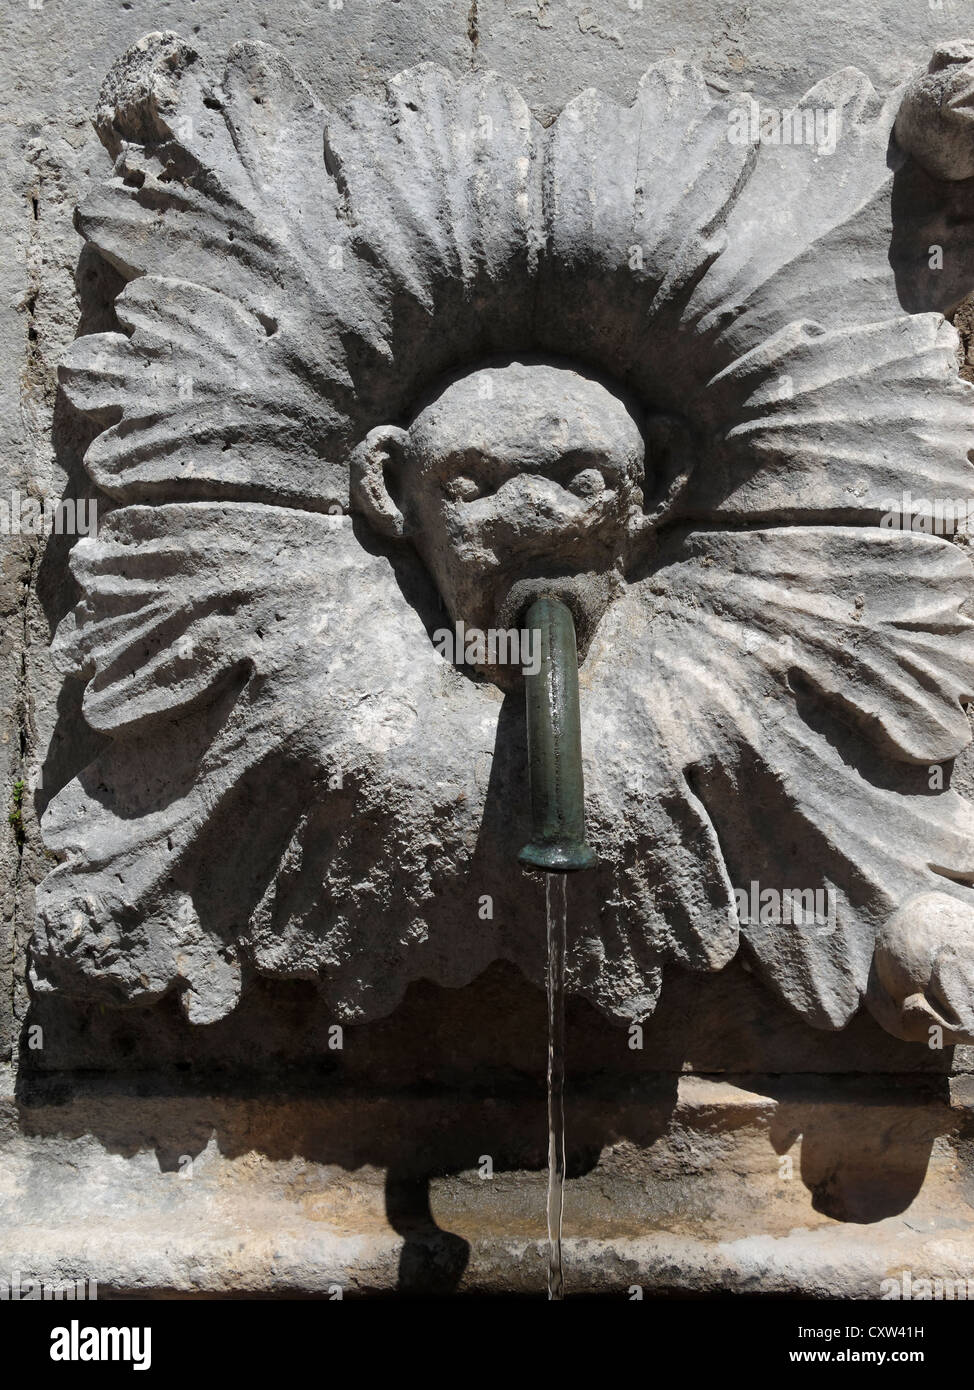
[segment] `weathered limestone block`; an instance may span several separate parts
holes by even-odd
[[[649,1015],[667,965],[719,971],[739,952],[794,1011],[818,1028],[844,1028],[865,999],[895,1033],[905,987],[955,1040],[972,1039],[967,968],[941,969],[951,911],[924,918],[928,955],[897,972],[873,961],[876,938],[932,894],[965,905],[974,875],[974,817],[941,770],[970,740],[963,704],[972,694],[971,566],[963,550],[898,513],[903,489],[968,504],[972,390],[958,378],[957,335],[937,312],[904,312],[890,255],[898,170],[888,151],[901,91],[884,102],[854,68],[820,82],[768,133],[746,94],[716,94],[692,65],[665,59],[647,71],[629,108],[586,90],[544,129],[514,87],[490,72],[458,76],[425,64],[330,113],[273,49],[238,43],[218,77],[178,35],[152,34],[108,75],[96,119],[115,169],[78,211],[82,233],[127,282],[114,305],[121,330],[78,338],[62,368],[66,395],[100,427],[85,466],[116,507],[71,558],[83,598],[56,639],[64,669],[85,679],[84,716],[111,743],[48,807],[44,836],[63,863],[40,886],[33,983],[121,1004],[177,992],[191,1021],[220,1020],[255,974],[317,981],[337,1017],[352,1021],[388,1013],[412,978],[458,986],[502,956],[541,979],[540,886],[512,870],[525,795],[521,701],[480,662],[450,664],[434,639],[446,621],[517,622],[509,596],[554,584],[574,602],[585,634],[582,697],[590,839],[600,859],[573,892],[570,986],[617,1019]],[[902,262],[920,245],[907,225]]]
[[[103,1095],[89,1087],[83,1097],[62,1096],[21,1111],[0,1111],[0,1198],[0,1245],[23,1276],[51,1283],[97,1278],[101,1297],[308,1295],[542,1293],[547,1252],[544,1222],[543,1141],[535,1097],[488,1097],[431,1089],[423,1097],[287,1095],[259,1098]],[[939,1297],[970,1298],[971,1192],[962,1155],[971,1138],[970,1110],[946,1094],[905,1092],[901,1082],[752,1077],[713,1079],[673,1075],[620,1092],[591,1092],[578,1098],[569,1150],[565,1253],[572,1294],[596,1293],[625,1300],[639,1284],[647,1296],[741,1292],[829,1299],[889,1297],[891,1281],[940,1280]],[[495,1157],[493,1180],[483,1181],[477,1168],[484,1151]]]
[[[583,665],[590,821],[604,860],[598,879],[573,884],[574,975],[569,1017],[568,1291],[748,1292],[874,1298],[890,1276],[944,1281],[969,1277],[971,1051],[949,1045],[971,1029],[965,866],[971,761],[956,715],[969,661],[962,548],[879,522],[904,492],[968,505],[969,416],[962,393],[950,424],[951,335],[929,310],[955,314],[974,265],[966,181],[936,176],[888,134],[901,94],[880,106],[868,87],[832,151],[736,145],[696,159],[638,82],[651,63],[690,60],[704,70],[715,148],[734,111],[790,112],[795,93],[852,62],[889,93],[949,38],[956,6],[686,2],[347,0],[343,10],[172,0],[163,19],[186,35],[168,66],[146,45],[96,102],[97,76],[156,19],[108,0],[12,7],[0,60],[3,260],[0,474],[5,488],[91,490],[80,455],[111,426],[89,461],[121,508],[74,560],[86,592],[55,648],[77,675],[53,678],[47,630],[76,599],[63,537],[37,546],[4,538],[0,601],[0,761],[7,790],[27,775],[23,855],[11,830],[0,853],[3,929],[18,898],[21,943],[0,960],[0,1061],[14,980],[20,1075],[0,1069],[0,1257],[6,1270],[143,1295],[543,1290],[543,998],[502,959],[461,989],[439,987],[421,974],[457,984],[503,953],[540,979],[543,893],[513,867],[524,797],[519,694],[443,661],[432,634],[454,627],[420,527],[397,541],[360,496],[347,517],[355,447],[400,438],[450,386],[473,387],[449,429],[487,438],[492,468],[569,382],[590,382],[633,413],[642,441],[642,552],[613,547],[559,578],[595,618]],[[199,127],[191,48],[222,52],[241,37],[268,39],[310,79],[292,107],[208,92],[205,119],[267,118],[238,151],[177,150]],[[478,499],[460,468],[451,500],[482,506],[518,550],[571,523],[574,496],[596,524],[632,495],[588,490],[593,465],[545,480],[555,462],[533,447],[526,472]],[[33,882],[54,864],[37,842],[34,810],[82,768],[45,823],[66,862],[44,890],[45,908],[80,900],[39,951],[43,988],[29,1000],[24,978]],[[831,925],[743,922],[752,887],[840,889]],[[111,182],[126,234],[103,218],[78,265],[70,208],[108,170],[86,120],[93,110],[120,170]],[[715,259],[662,283],[652,235],[701,233]],[[318,192],[340,215],[294,254],[293,210]],[[389,109],[386,77],[429,58],[451,69],[412,94]],[[828,328],[789,357],[760,344],[797,318]],[[555,388],[503,399],[512,356]],[[91,416],[54,397],[56,358],[77,333],[66,385]],[[615,1023],[651,1004],[667,971],[639,1052]],[[239,160],[257,202],[224,197],[225,157]],[[366,320],[328,327],[320,280]],[[962,137],[926,148],[951,171],[970,158]],[[484,147],[422,144],[465,127],[468,111]],[[338,450],[324,447],[337,418],[366,404]],[[873,1009],[826,1033],[806,1027],[851,1013],[865,989]],[[578,438],[579,416],[558,405],[553,437]],[[471,560],[490,566],[497,549],[467,527]],[[685,171],[697,213],[665,201]],[[406,234],[391,190],[415,193]],[[830,101],[804,105],[827,139]],[[476,1172],[482,1152],[498,1159],[492,1184]],[[331,1050],[337,1017],[361,1021]],[[665,865],[674,867],[671,898],[654,891]],[[597,411],[603,457],[613,409]],[[710,291],[732,318],[706,318]],[[520,524],[525,496],[545,524]],[[643,128],[658,146],[634,157]],[[496,410],[476,391],[493,379]]]

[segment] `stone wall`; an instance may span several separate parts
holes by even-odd
[[[103,742],[80,718],[81,685],[63,685],[47,647],[77,593],[64,563],[69,539],[11,536],[0,539],[0,776],[12,822],[0,842],[0,1059],[3,1079],[0,1264],[50,1277],[97,1277],[106,1290],[129,1294],[408,1290],[531,1291],[544,1286],[544,996],[503,961],[460,991],[417,982],[392,1016],[346,1030],[341,1052],[328,1046],[334,1019],[304,982],[264,983],[226,1020],[194,1030],[169,998],[148,1009],[117,1010],[47,994],[31,1003],[25,979],[35,886],[52,865],[36,823],[49,798],[95,756]],[[711,978],[673,972],[638,1051],[625,1030],[579,1000],[570,1007],[568,1286],[622,1295],[634,1283],[663,1291],[735,1289],[823,1297],[876,1297],[881,1279],[903,1267],[967,1277],[972,1250],[958,1230],[974,1194],[970,1157],[971,1049],[932,1051],[889,1037],[864,1013],[840,1033],[818,1032],[793,1018],[739,962]],[[828,5],[536,0],[473,0],[470,5],[411,0],[344,0],[344,4],[109,3],[18,0],[7,15],[0,100],[1,222],[9,252],[0,265],[0,336],[4,351],[0,489],[89,496],[81,459],[96,430],[58,396],[56,367],[76,335],[112,328],[113,272],[81,245],[72,212],[109,163],[91,124],[104,74],[123,51],[150,30],[174,30],[219,60],[236,40],[254,38],[275,45],[330,108],[412,64],[431,59],[454,72],[493,70],[515,82],[544,126],[586,86],[628,103],[648,65],[670,55],[698,63],[715,91],[751,90],[784,106],[822,78],[854,63],[884,96],[925,64],[938,43],[965,31],[974,12],[968,0],[834,0]],[[974,790],[967,754],[956,767],[953,786]],[[478,1175],[484,1154],[492,1156],[494,1180]],[[245,1212],[250,1234],[231,1249]]]

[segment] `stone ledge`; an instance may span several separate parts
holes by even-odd
[[[467,1241],[451,1232],[427,1232],[404,1237],[388,1230],[345,1234],[307,1222],[264,1232],[253,1228],[253,1213],[239,1211],[240,1227],[219,1232],[211,1221],[206,1234],[179,1226],[117,1223],[114,1227],[12,1228],[3,1234],[4,1269],[46,1283],[96,1279],[99,1298],[333,1297],[339,1288],[343,1297],[420,1293],[544,1295],[547,1260],[546,1239],[513,1234]],[[974,1267],[974,1232],[943,1232],[934,1237],[905,1230],[902,1221],[889,1221],[872,1228],[797,1230],[778,1237],[757,1234],[732,1241],[708,1241],[666,1231],[628,1237],[567,1236],[563,1247],[569,1293],[627,1298],[634,1284],[649,1296],[740,1294],[818,1299],[876,1299],[886,1294],[882,1281],[910,1279],[968,1280]]]
[[[104,1297],[328,1296],[337,1284],[347,1296],[405,1293],[543,1293],[546,1267],[543,1102],[462,1096],[257,1099],[90,1097],[74,1104],[24,1107],[9,1096],[0,1108],[0,1270],[53,1282],[94,1278]],[[882,1281],[910,1270],[914,1278],[966,1279],[974,1270],[974,1189],[964,1157],[968,1113],[895,1084],[820,1088],[790,1086],[786,1099],[708,1077],[682,1077],[668,1105],[636,1138],[625,1109],[612,1108],[614,1136],[591,1148],[593,1116],[569,1111],[569,1177],[566,1193],[566,1267],[572,1292],[624,1297],[635,1283],[648,1295],[736,1293],[833,1298],[878,1298]],[[353,1106],[359,1133],[389,1132],[387,1162],[354,1157],[347,1133]],[[496,1148],[497,1135],[534,1133],[533,1150]],[[492,1154],[494,1176],[479,1177],[484,1154]]]

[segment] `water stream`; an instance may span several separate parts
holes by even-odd
[[[566,873],[546,873],[548,1044],[547,1084],[548,1105],[549,1159],[547,1218],[549,1245],[548,1301],[561,1301],[564,1297],[564,1281],[562,1263],[562,1229],[565,1167],[564,1100],[565,1058],[565,1025],[564,988],[566,941]]]

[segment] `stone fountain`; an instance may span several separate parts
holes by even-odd
[[[66,402],[90,422],[83,467],[103,504],[99,528],[69,552],[79,596],[53,643],[66,694],[91,733],[90,758],[43,782],[41,831],[48,856],[30,954],[31,1018],[72,1040],[36,1062],[36,1131],[89,1133],[82,1096],[52,1107],[46,1086],[77,1057],[110,1055],[119,1018],[131,1053],[219,1069],[281,1064],[296,1092],[249,1121],[226,1089],[174,1139],[164,1103],[138,1121],[107,1097],[96,1130],[110,1149],[156,1148],[216,1179],[218,1156],[270,1153],[330,1227],[324,1250],[304,1229],[287,1237],[280,1277],[254,1265],[205,1275],[210,1287],[373,1289],[393,1285],[371,1193],[346,1193],[338,1170],[382,1168],[400,1287],[522,1287],[477,1225],[493,1144],[468,1116],[455,1152],[428,1152],[438,1119],[418,1100],[400,1153],[375,1113],[333,1089],[340,1066],[359,1084],[410,1088],[425,1072],[374,1042],[456,991],[497,1028],[507,994],[532,1001],[547,972],[540,870],[574,869],[564,959],[570,1033],[582,1038],[573,1149],[582,1230],[573,1249],[580,1288],[868,1293],[892,1259],[919,1259],[904,1227],[855,1250],[843,1223],[896,1220],[919,1194],[926,1162],[966,1133],[964,1076],[938,1091],[974,1037],[974,815],[950,774],[970,743],[974,640],[966,528],[936,526],[934,499],[969,509],[974,391],[960,375],[954,312],[974,286],[964,248],[973,50],[941,45],[927,73],[881,97],[856,68],[826,78],[768,123],[752,93],[718,90],[695,65],[667,57],[646,69],[630,105],[585,89],[542,125],[515,86],[496,74],[419,64],[329,110],[274,48],[248,40],[215,67],[178,34],[152,33],[127,50],[105,78],[95,124],[113,165],[77,209],[77,226],[100,268],[101,324],[68,347],[59,376]],[[928,1086],[890,1176],[870,1182],[896,1103],[882,1090],[859,1096],[864,1072]],[[478,1043],[463,1069],[519,1116],[535,1103],[491,1071],[540,1035],[515,1022],[511,1048]],[[543,627],[543,670],[570,670],[564,703],[545,708],[525,658]],[[543,1245],[514,1183],[503,1218],[532,1261]],[[780,1218],[760,1216],[800,1133],[805,1187],[778,1188]],[[946,1175],[924,1188],[932,1231],[957,1205]],[[500,1167],[515,1174],[539,1169],[534,1140],[514,1139]],[[649,1202],[625,1186],[633,1148],[649,1156]],[[611,1212],[584,1194],[584,1174],[608,1162]],[[760,1078],[836,1074],[797,1098]],[[160,1257],[144,1286],[179,1290],[186,1273]],[[141,1279],[107,1243],[101,1257],[117,1288]],[[375,1253],[362,1260],[342,1244],[353,1229],[372,1233]],[[476,1259],[458,1254],[450,1220],[469,1230]],[[258,1185],[269,1229],[280,1195]],[[701,1229],[678,1229],[683,1205]]]

